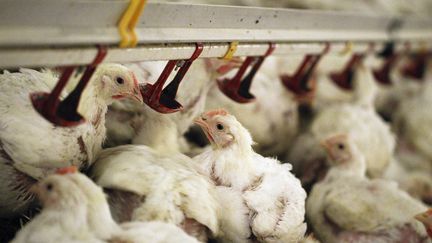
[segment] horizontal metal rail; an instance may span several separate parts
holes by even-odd
[[[244,7],[148,3],[136,27],[139,45],[135,48],[117,49],[120,38],[117,27],[118,21],[130,2],[125,0],[0,0],[0,68],[74,65],[89,64],[97,53],[96,45],[102,44],[110,47],[105,62],[129,62],[153,60],[186,59],[194,52],[194,42],[204,42],[204,50],[201,57],[220,57],[225,54],[231,41],[240,41],[238,48],[234,56],[263,55],[267,49],[267,42],[277,43],[274,55],[318,53],[322,51],[326,42],[331,44],[330,53],[340,52],[345,49],[345,42],[354,42],[354,51],[364,51],[374,42],[376,52],[380,50],[384,42],[395,41],[402,49],[405,42],[410,42],[411,46],[428,46],[432,40],[432,19],[420,19],[416,18],[366,15],[357,13]]]
[[[75,65],[82,65],[91,63],[97,53],[97,48],[93,47],[79,47],[75,48],[31,48],[27,49],[15,48],[0,49],[0,68],[27,67],[45,67]],[[108,53],[103,62],[123,63],[156,60],[167,60],[186,59],[190,57],[195,49],[195,44],[171,44],[169,45],[145,45],[132,48],[108,48]],[[315,54],[321,53],[326,47],[326,43],[303,43],[299,44],[291,43],[287,44],[279,43],[272,55],[292,55]],[[268,50],[268,43],[240,43],[234,56],[258,56],[262,55]],[[329,55],[351,52],[362,53],[370,51],[370,43],[353,43],[349,49],[345,43],[332,43],[328,52]],[[225,55],[229,47],[229,43],[211,43],[204,45],[204,50],[199,58],[221,57]],[[410,51],[415,51],[426,48],[432,48],[432,43],[419,42],[417,43],[411,43]],[[381,51],[385,43],[375,43],[374,48],[375,52]],[[406,51],[404,42],[396,45],[396,51]]]

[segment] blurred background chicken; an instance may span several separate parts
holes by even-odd
[[[356,68],[353,81],[354,89],[353,101],[349,103],[334,104],[320,109],[314,117],[309,129],[306,133],[301,134],[297,139],[286,160],[293,163],[295,171],[301,178],[305,186],[309,186],[323,175],[325,156],[324,152],[319,144],[320,141],[332,134],[339,133],[349,133],[354,142],[365,156],[367,165],[367,174],[371,177],[379,177],[383,174],[391,160],[395,145],[395,138],[390,129],[389,125],[375,112],[373,104],[376,92],[376,88],[371,70],[361,65]]]
[[[398,189],[394,182],[378,179],[367,179],[366,174],[366,165],[365,157],[348,134],[330,136],[322,143],[325,148],[331,168],[323,180],[314,186],[307,200],[307,216],[318,238],[324,242],[425,242],[427,238],[426,231],[412,218],[415,214],[423,211],[427,208],[421,203],[415,200],[402,190]]]
[[[18,233],[12,243],[61,242],[102,242],[95,237],[87,225],[87,198],[80,190],[78,186],[65,179],[59,175],[51,175],[36,184],[32,186],[32,191],[36,194],[43,205],[43,211],[22,229]]]
[[[400,162],[397,157],[393,157],[387,169],[383,175],[383,178],[393,181],[397,183],[399,188],[407,192],[414,198],[418,199],[426,204],[431,205],[432,203],[432,178],[429,171],[408,168],[405,164]]]
[[[432,76],[430,70],[425,76],[421,89],[415,96],[409,97],[403,100],[397,110],[395,117],[395,129],[399,137],[399,144],[398,155],[401,155],[400,159],[407,164],[411,164],[411,167],[416,167],[420,170],[427,170],[432,173],[432,153],[429,151],[432,144],[432,130],[430,125],[432,121],[432,117],[428,111],[432,102],[431,93],[432,95]],[[416,160],[422,161],[419,163],[415,163]]]
[[[195,239],[187,235],[175,226],[159,222],[151,222],[147,223],[135,222],[131,222],[124,224],[111,226],[105,221],[112,219],[109,211],[94,214],[93,210],[97,210],[96,204],[103,207],[109,207],[102,190],[95,185],[91,180],[82,174],[71,171],[65,171],[66,175],[51,175],[42,180],[33,187],[33,191],[36,193],[43,204],[44,208],[41,213],[37,216],[19,232],[13,242],[17,243],[22,242],[107,242],[115,243],[131,242],[155,242],[164,243],[185,242],[196,243]],[[107,226],[111,228],[107,235],[100,234],[100,230]],[[94,227],[97,221],[100,226]],[[56,222],[55,224],[49,222]]]

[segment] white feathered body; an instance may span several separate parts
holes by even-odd
[[[78,173],[63,175],[64,178],[75,184],[67,188],[78,186],[85,198],[77,203],[81,206],[87,206],[86,221],[81,224],[86,226],[95,237],[102,242],[117,243],[122,243],[126,242],[135,243],[175,243],[179,242],[194,243],[198,242],[194,237],[188,236],[185,232],[175,225],[162,222],[145,222],[133,221],[121,224],[117,224],[112,217],[106,196],[101,188],[86,176]],[[126,208],[132,205],[125,205]],[[65,219],[58,219],[60,221]]]
[[[378,179],[369,180],[365,178],[360,178],[350,175],[338,175],[337,177],[327,178],[315,185],[308,198],[307,203],[307,207],[308,217],[314,230],[318,237],[323,242],[428,242],[426,233],[422,225],[412,217],[426,208],[426,207],[398,188],[396,183]]]
[[[303,238],[306,228],[304,221],[306,193],[301,186],[300,181],[290,173],[291,165],[287,164],[281,164],[277,160],[263,157],[253,152],[249,154],[240,154],[230,151],[209,150],[193,158],[200,165],[203,172],[216,183],[220,202],[222,206],[221,215],[221,229],[224,234],[222,242],[249,242],[254,238],[261,242],[296,242]]]
[[[356,145],[366,157],[367,169],[368,176],[377,177],[382,174],[390,162],[395,146],[395,138],[389,127],[381,117],[377,114],[373,108],[373,103],[376,91],[370,71],[364,67],[360,67],[355,75],[355,94],[354,103],[337,104],[326,107],[320,110],[314,119],[307,133],[298,138],[307,143],[298,143],[288,156],[288,161],[295,161],[295,165],[302,164],[304,160],[307,163],[314,163],[317,161],[322,161],[322,157],[325,157],[319,144],[324,139],[332,135],[345,133],[350,135]],[[310,158],[310,155],[316,155],[316,158]],[[313,165],[302,165],[306,168]],[[303,154],[308,153],[305,160]]]
[[[166,223],[160,222],[129,222],[121,225],[122,231],[109,240],[110,243],[122,243],[124,242],[139,243],[199,243],[196,239],[186,234],[179,228],[174,225]]]
[[[37,180],[52,172],[57,168],[73,165],[79,167],[85,167],[93,162],[94,156],[101,150],[101,146],[105,136],[104,117],[107,107],[94,95],[90,85],[83,95],[85,105],[80,105],[80,110],[90,121],[75,127],[56,127],[44,118],[34,109],[29,97],[31,92],[50,92],[58,79],[51,73],[41,73],[31,70],[23,70],[19,73],[7,73],[0,76],[0,88],[2,92],[0,99],[0,130],[1,150],[0,163],[5,169],[1,170],[1,178],[22,177],[19,172]],[[22,202],[11,201],[3,196],[0,200],[0,214],[17,210]],[[0,183],[2,192],[14,193],[13,181]],[[23,187],[21,192],[26,191]]]
[[[364,154],[352,140],[342,142],[334,137],[325,140],[324,145],[329,156],[328,161],[332,166],[323,180],[315,185],[310,193],[306,204],[307,216],[312,227],[318,238],[324,242],[423,242],[427,242],[427,235],[422,225],[412,217],[427,208],[420,202],[410,196],[405,192],[398,188],[397,183],[381,179],[370,179],[366,177],[366,163]],[[333,148],[338,144],[337,151]]]
[[[44,202],[48,202],[49,206],[43,208],[42,212],[20,230],[12,242],[15,243],[38,243],[53,242],[77,243],[81,242],[96,243],[100,242],[119,243],[129,242],[134,243],[175,243],[179,242],[192,243],[199,242],[174,225],[161,222],[130,222],[119,225],[114,222],[108,209],[108,203],[101,188],[96,185],[87,177],[79,173],[73,173],[64,175],[56,175],[52,177],[47,177],[53,189],[46,191],[46,185],[43,185],[43,189],[39,189],[45,196]],[[50,179],[56,177],[56,182]]]
[[[395,146],[395,139],[393,134],[391,133],[390,128],[373,110],[365,109],[361,107],[349,105],[333,106],[320,113],[313,123],[311,130],[315,137],[320,141],[332,134],[345,133],[350,134],[354,142],[365,155],[369,175],[373,177],[379,176],[385,169],[389,163]]]
[[[103,242],[98,240],[87,227],[86,222],[86,215],[85,206],[81,209],[73,208],[75,210],[61,211],[60,212],[54,211],[44,211],[30,222],[21,230],[17,234],[15,238],[11,243],[56,243],[60,242],[71,243],[77,243],[81,242],[92,243]]]
[[[307,169],[315,163],[323,160],[325,156],[320,145],[320,141],[331,135],[346,133],[350,135],[361,151],[365,154],[367,166],[368,175],[372,177],[379,177],[386,169],[392,158],[395,145],[395,138],[391,131],[389,126],[372,110],[348,104],[344,104],[327,108],[320,112],[314,120],[312,124],[309,132],[298,138],[298,142],[291,151],[288,157],[288,161],[296,161],[296,171],[302,171],[301,173],[307,173]]]
[[[422,170],[418,168],[413,170],[407,167],[396,158],[393,158],[388,168],[384,174],[382,178],[395,181],[401,189],[409,193],[412,197],[422,201],[427,204],[432,204],[432,178],[429,170]]]
[[[92,175],[98,184],[108,190],[123,191],[133,194],[135,198],[139,198],[135,206],[126,204],[121,207],[111,205],[114,215],[117,219],[147,221],[155,220],[172,223],[181,227],[198,238],[207,237],[207,230],[214,235],[218,235],[218,226],[217,217],[218,207],[214,190],[211,183],[203,176],[198,174],[191,159],[181,154],[164,155],[146,146],[134,145],[126,145],[102,151],[92,170]],[[110,201],[115,200],[110,197]],[[111,194],[114,198],[116,195]]]

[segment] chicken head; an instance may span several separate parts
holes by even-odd
[[[67,175],[61,175],[55,174],[47,177],[31,187],[30,191],[36,195],[45,208],[60,208],[67,209],[72,206],[83,202],[84,198],[80,192],[79,188],[67,178]]]
[[[343,164],[347,162],[352,158],[352,154],[350,149],[350,145],[348,141],[348,136],[345,134],[339,134],[341,135],[336,135],[328,138],[321,142],[322,145],[326,151],[328,156],[329,156],[331,162],[335,165]]]
[[[235,144],[241,147],[249,147],[253,144],[251,136],[247,130],[239,123],[235,117],[229,114],[226,110],[222,109],[218,109],[216,110],[212,110],[204,113],[198,118],[194,122],[201,127],[205,134],[214,148],[226,148],[231,146]]]
[[[114,99],[131,98],[137,101],[142,103],[143,99],[137,79],[132,71],[122,65],[116,64],[101,64],[98,68],[96,72],[95,77],[100,78],[100,80],[96,85],[98,93],[102,95],[106,99]]]

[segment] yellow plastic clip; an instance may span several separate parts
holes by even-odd
[[[145,0],[131,0],[129,5],[119,22],[118,27],[119,32],[121,37],[120,46],[121,48],[132,47],[136,46],[137,42],[138,42],[137,37],[135,31],[135,27],[147,1]]]
[[[222,59],[226,60],[230,60],[234,57],[233,56],[237,49],[239,42],[237,41],[233,41],[232,43],[231,41],[229,48],[223,57],[219,58]]]
[[[350,41],[348,41],[345,46],[345,48],[338,54],[342,55],[346,55],[350,53],[352,53],[353,47],[353,43]]]
[[[130,22],[129,24],[129,28],[131,31],[131,36],[132,38],[130,44],[131,47],[135,47],[137,45],[138,41],[138,39],[135,31],[135,27],[141,14],[143,11],[146,4],[147,0],[140,0],[140,1]]]

